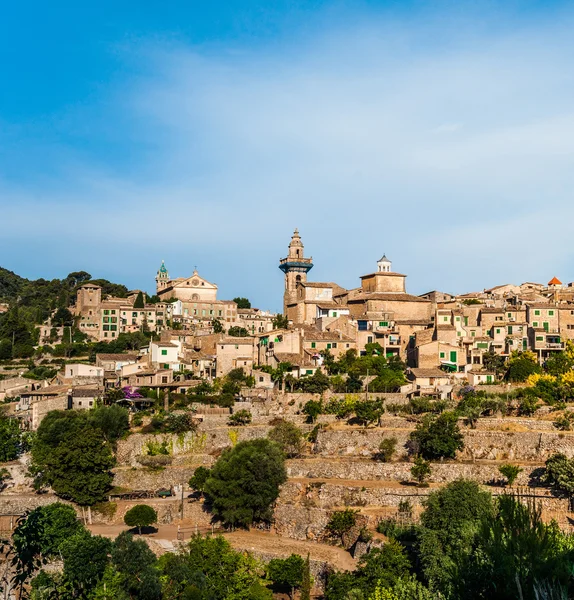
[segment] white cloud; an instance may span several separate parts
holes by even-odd
[[[56,231],[65,231],[72,244],[85,243],[84,261],[90,262],[89,244],[98,243],[98,265],[105,267],[118,254],[127,257],[134,284],[150,288],[152,262],[164,257],[179,276],[199,262],[205,275],[220,284],[224,296],[250,295],[265,306],[279,307],[282,287],[275,261],[284,254],[292,228],[298,225],[315,260],[314,277],[353,286],[385,251],[400,272],[408,272],[411,291],[441,288],[457,291],[482,288],[502,282],[550,278],[573,279],[572,252],[562,241],[571,237],[574,220],[574,141],[574,82],[570,73],[574,42],[564,34],[565,24],[494,35],[466,36],[459,30],[436,47],[419,41],[433,32],[403,24],[372,24],[283,44],[280,48],[212,54],[191,48],[141,48],[141,60],[150,64],[147,76],[110,91],[111,118],[125,124],[125,113],[131,118],[121,148],[137,150],[138,162],[128,168],[100,156],[96,165],[69,154],[64,162],[66,176],[45,193],[28,185],[0,184],[0,205],[4,206],[5,240],[14,240],[24,214],[31,238],[44,245]]]

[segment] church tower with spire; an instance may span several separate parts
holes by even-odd
[[[156,293],[158,293],[164,289],[168,286],[170,280],[168,271],[163,260],[156,276]]]
[[[295,230],[288,248],[288,256],[280,260],[279,267],[285,275],[285,285],[283,314],[288,315],[287,307],[291,304],[295,303],[297,298],[297,287],[299,283],[305,283],[307,280],[307,273],[313,267],[312,258],[304,258],[304,247],[297,228]]]

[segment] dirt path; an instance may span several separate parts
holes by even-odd
[[[311,559],[327,563],[339,570],[355,570],[356,562],[346,551],[341,548],[315,542],[294,540],[274,534],[257,531],[236,531],[230,533],[220,532],[236,550],[244,550],[286,557],[295,554],[306,556],[308,552]],[[164,548],[169,549],[170,542],[177,541],[178,525],[160,525],[157,532],[141,536],[159,542],[164,542]],[[128,530],[128,526],[117,524],[111,525],[95,524],[88,527],[93,534],[114,538],[122,532]],[[186,528],[186,540],[193,533],[191,525],[182,524],[182,527]]]

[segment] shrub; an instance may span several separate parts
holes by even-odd
[[[423,421],[410,436],[411,440],[418,446],[418,452],[427,460],[446,458],[454,458],[457,451],[462,450],[464,446],[463,437],[458,426],[457,418],[455,414],[451,412],[445,412],[438,417],[426,416]]]
[[[332,514],[327,524],[326,529],[331,535],[340,537],[342,542],[344,534],[351,530],[356,524],[358,510],[346,509],[342,511],[337,511]]]
[[[147,527],[157,522],[157,513],[153,508],[147,505],[142,504],[133,506],[125,515],[124,520],[125,524],[131,527],[138,527],[138,532],[141,536],[141,527]]]
[[[386,438],[381,441],[379,447],[379,451],[376,457],[383,462],[390,462],[396,450],[397,442],[398,444],[397,438],[393,437],[391,438]]]
[[[416,456],[413,467],[411,469],[411,474],[416,481],[421,486],[425,485],[425,481],[430,477],[431,471],[430,463],[420,456]]]
[[[507,480],[507,485],[512,486],[518,476],[523,470],[523,469],[515,465],[509,464],[504,464],[499,467],[499,471]]]
[[[182,414],[170,413],[165,419],[163,423],[163,430],[169,433],[185,433],[189,431],[194,431],[197,429],[197,425],[191,414],[187,413]]]
[[[314,423],[316,419],[323,411],[323,405],[321,401],[310,400],[304,405],[303,409],[303,413],[308,416],[308,421]]]
[[[205,486],[205,484],[210,474],[210,469],[201,466],[195,469],[193,476],[190,479],[188,483],[190,488],[198,492],[203,493]]]
[[[241,409],[230,416],[228,421],[229,425],[238,426],[242,426],[250,424],[252,420],[251,412],[245,409]]]
[[[287,591],[292,600],[294,596],[295,590],[300,588],[303,582],[304,571],[305,567],[305,561],[300,555],[292,554],[288,559],[274,559],[270,560],[267,566],[267,577],[272,581],[275,588],[279,591]]]
[[[288,458],[296,457],[300,455],[303,447],[303,435],[300,429],[292,423],[284,420],[279,420],[275,426],[271,430],[268,435],[269,440],[276,442]]]

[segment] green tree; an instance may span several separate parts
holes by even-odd
[[[355,417],[359,423],[366,427],[371,423],[378,422],[384,413],[383,401],[376,399],[374,400],[367,400],[356,402],[354,410],[355,413]]]
[[[281,314],[277,314],[274,318],[272,323],[274,329],[287,329],[289,324],[289,321],[287,317]]]
[[[262,586],[262,567],[248,554],[233,550],[228,541],[221,536],[203,536],[197,535],[192,537],[188,545],[176,553],[165,554],[159,560],[159,567],[163,584],[163,599],[229,600],[272,600],[272,593]]]
[[[72,506],[57,502],[37,508],[27,514],[24,519],[20,521],[13,534],[14,546],[18,552],[25,547],[32,548],[32,553],[38,556],[49,558],[59,555],[63,543],[71,537],[80,532],[85,532],[83,525],[78,521],[76,513]],[[33,536],[30,535],[32,526],[35,530]]]
[[[219,319],[213,319],[212,322],[213,330],[215,334],[221,333],[225,330],[224,329],[223,325]]]
[[[544,365],[547,372],[552,375],[557,376],[565,374],[572,370],[574,366],[574,356],[569,352],[553,352]]]
[[[112,564],[121,575],[120,581],[122,591],[126,593],[129,598],[136,598],[140,600],[159,600],[161,596],[161,586],[159,578],[159,572],[156,568],[157,560],[154,554],[143,540],[134,540],[132,534],[123,531],[113,542],[111,552]]]
[[[562,453],[555,453],[547,459],[545,466],[545,472],[543,478],[544,482],[552,487],[557,491],[572,496],[574,493],[574,458],[568,458]]]
[[[100,536],[92,536],[87,530],[82,530],[64,541],[61,546],[61,553],[64,563],[64,575],[66,582],[70,584],[75,591],[78,597],[88,597],[92,591],[99,583],[109,562],[109,554],[111,547],[111,540]]]
[[[58,308],[52,317],[52,322],[55,326],[59,326],[64,327],[64,326],[71,327],[74,325],[74,318],[71,312],[66,308]]]
[[[303,447],[303,435],[300,429],[294,424],[286,420],[280,419],[269,432],[268,437],[271,441],[275,442],[282,450],[287,458],[293,458],[298,456],[301,454]]]
[[[485,369],[496,374],[497,375],[503,372],[505,365],[505,358],[492,350],[490,350],[483,354],[482,358],[482,362]]]
[[[507,370],[506,377],[513,382],[523,382],[527,380],[530,375],[541,372],[541,367],[538,365],[535,354],[529,351],[523,352],[513,352],[507,362]]]
[[[421,516],[421,527],[418,534],[419,558],[426,578],[443,592],[450,594],[456,583],[456,574],[462,561],[472,553],[474,540],[483,520],[491,518],[493,514],[493,504],[490,494],[481,490],[480,486],[474,481],[461,479],[450,483],[440,490],[431,493],[423,505],[424,511]]]
[[[323,412],[323,406],[322,401],[310,400],[303,406],[303,413],[308,416],[308,421],[314,423],[319,415]]]
[[[203,494],[204,490],[205,484],[210,474],[210,469],[202,466],[196,468],[193,475],[190,479],[188,483],[190,488],[202,494]]]
[[[391,462],[392,458],[395,453],[398,441],[396,437],[389,438],[385,438],[380,442],[379,449],[377,456],[378,459],[383,462]]]
[[[144,309],[145,307],[145,303],[143,293],[139,291],[134,302],[133,307],[135,309]]]
[[[421,456],[417,455],[414,461],[413,467],[411,469],[411,474],[414,479],[418,482],[419,486],[424,485],[426,480],[431,474],[431,470],[430,463]]]
[[[572,547],[555,523],[546,524],[542,521],[540,508],[530,501],[525,503],[510,495],[502,495],[497,500],[495,514],[483,519],[474,544],[474,549],[460,569],[456,583],[460,597],[473,599],[488,598],[535,600],[542,597],[555,598],[567,598],[566,591],[571,583]],[[560,594],[541,595],[539,590],[562,589]]]
[[[299,380],[300,389],[305,393],[316,393],[321,394],[330,388],[330,381],[328,376],[319,369],[317,369],[313,375],[304,377]]]
[[[512,486],[520,473],[524,470],[516,465],[508,464],[504,464],[499,467],[499,471],[507,480],[507,485]]]
[[[249,333],[246,328],[238,326],[233,326],[229,328],[228,332],[227,332],[229,336],[234,337],[246,337],[250,334]]]
[[[358,573],[359,577],[362,581],[362,586],[368,592],[375,589],[378,583],[384,586],[390,586],[394,584],[398,578],[409,576],[410,572],[410,563],[403,546],[395,540],[391,539],[385,543],[382,548],[375,548],[362,557],[359,563]]]
[[[110,470],[115,463],[110,445],[106,440],[102,431],[89,423],[89,415],[83,412],[69,411],[52,411],[42,420],[32,444],[32,460],[31,471],[35,474],[38,485],[50,485],[56,494],[84,506],[90,506],[99,501],[103,500],[111,487],[112,477]]]
[[[311,600],[311,596],[312,580],[310,566],[310,557],[308,552],[304,565],[303,574],[301,586],[300,591],[300,600]]]
[[[250,309],[251,307],[251,303],[247,298],[241,297],[237,297],[232,300],[237,304],[237,309]]]
[[[235,426],[242,426],[250,424],[252,419],[252,416],[250,410],[242,409],[233,413],[229,418],[229,424]]]
[[[12,461],[19,457],[22,449],[22,437],[18,421],[17,419],[7,416],[4,411],[0,410],[0,463]]]
[[[463,437],[458,426],[456,414],[449,412],[445,412],[437,417],[430,415],[425,416],[423,420],[410,435],[410,439],[414,442],[423,458],[430,460],[446,458],[455,458],[456,452],[462,450],[464,447]]]
[[[277,444],[264,438],[240,442],[234,447],[226,449],[211,470],[210,475],[205,484],[205,493],[215,516],[230,525],[248,526],[255,521],[268,520],[271,516],[271,508],[279,494],[279,486],[286,481],[286,475],[283,452]]]
[[[287,591],[291,599],[294,599],[295,590],[301,588],[303,582],[305,566],[305,562],[300,555],[292,554],[288,559],[274,559],[270,560],[267,566],[267,577],[273,584],[277,591]]]
[[[157,511],[148,505],[142,504],[134,506],[129,510],[126,513],[124,517],[124,523],[129,526],[138,528],[138,532],[141,536],[141,527],[148,527],[157,522]]]
[[[129,413],[127,409],[116,405],[110,406],[99,406],[89,412],[89,420],[94,426],[102,432],[104,437],[109,443],[114,444],[129,431]]]
[[[332,513],[326,526],[326,529],[329,534],[340,538],[343,544],[343,536],[356,526],[358,510],[346,509],[342,511],[336,511]]]

